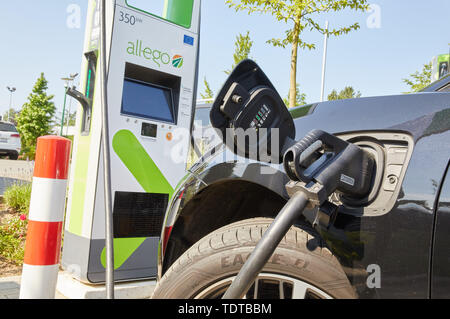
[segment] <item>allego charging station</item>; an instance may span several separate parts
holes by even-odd
[[[186,158],[190,140],[189,136],[195,111],[196,88],[198,67],[201,0],[108,0],[106,7],[108,112],[110,146],[111,176],[111,188],[113,199],[114,250],[114,276],[116,281],[132,281],[156,278],[157,272],[157,248],[165,212],[176,185],[186,173]],[[99,0],[89,0],[82,70],[81,92],[71,89],[67,92],[79,101],[81,105],[77,114],[77,132],[74,142],[64,236],[62,266],[76,281],[89,284],[101,284],[105,282],[105,214],[101,136],[102,123],[99,73],[97,69],[99,54]]]

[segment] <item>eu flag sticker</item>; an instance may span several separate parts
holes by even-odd
[[[194,44],[194,38],[187,35],[184,35],[184,42],[185,44],[193,46]]]

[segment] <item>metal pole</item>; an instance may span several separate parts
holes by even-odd
[[[12,107],[12,103],[13,91],[10,91],[10,102],[9,107],[7,113],[7,122],[10,122],[10,111]]]
[[[13,94],[16,90],[16,88],[15,87],[11,87],[7,86],[7,88],[10,93],[10,102],[9,109],[7,111],[7,120],[9,123],[10,119],[10,111],[12,107],[12,104]]]
[[[328,33],[329,23],[330,22],[326,21],[326,25],[325,27],[326,31],[324,39],[324,48],[322,72],[321,94],[321,102],[325,101],[324,100],[325,81],[326,67],[327,53]]]
[[[113,231],[112,204],[110,166],[109,128],[108,121],[108,107],[107,84],[107,65],[106,24],[106,0],[101,0],[101,21],[100,52],[101,70],[100,75],[102,88],[101,92],[102,104],[102,135],[103,155],[104,177],[105,207],[105,233],[106,255],[106,295],[107,299],[114,299],[114,254]]]
[[[63,107],[62,118],[61,123],[60,136],[63,136],[63,132],[64,120],[66,104],[67,94],[67,84],[66,82],[65,89],[64,102]]]
[[[70,98],[69,101],[69,107],[67,119],[66,130],[66,136],[68,136],[68,133],[70,121],[70,115],[72,100],[72,98]]]

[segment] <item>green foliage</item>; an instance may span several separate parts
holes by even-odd
[[[420,72],[418,71],[413,74],[410,75],[411,79],[403,79],[403,82],[407,84],[410,87],[411,91],[405,93],[410,93],[417,92],[423,89],[432,83],[432,64],[431,62],[429,63],[424,65],[422,71]]]
[[[65,114],[64,121],[64,127],[68,126],[75,126],[76,124],[76,119],[77,113],[76,111],[72,113],[68,114],[68,113],[67,109]],[[56,126],[60,127],[62,118],[62,114],[61,112],[61,116],[57,115],[55,115],[54,121]],[[67,123],[67,116],[69,119],[69,123]]]
[[[233,55],[233,60],[234,62],[231,68],[231,70],[225,71],[226,74],[230,74],[235,67],[242,61],[249,58],[250,53],[254,42],[251,40],[249,30],[245,35],[241,34],[240,34],[236,37],[235,46],[235,51]]]
[[[307,104],[306,99],[306,95],[305,93],[301,93],[300,89],[300,85],[297,83],[296,88],[296,102],[294,107],[302,106]],[[289,95],[287,98],[283,99],[283,101],[288,107],[289,103]],[[291,108],[290,105],[289,108]]]
[[[24,151],[29,154],[30,158],[34,158],[36,145],[38,137],[50,134],[51,132],[52,120],[56,110],[54,103],[51,100],[55,97],[52,95],[47,95],[48,83],[42,72],[28,98],[28,102],[24,104],[20,113],[17,119],[17,128],[21,136],[22,144]]]
[[[8,220],[5,224],[0,225],[0,255],[9,261],[19,265],[23,264],[24,251],[24,247],[26,236],[31,195],[31,184],[27,183],[28,184],[16,184],[9,187],[4,194],[4,199],[7,207],[11,210],[15,212],[13,217]]]
[[[31,188],[32,190],[31,184],[27,183],[25,184],[15,184],[6,189],[4,195],[4,199],[6,204],[8,208],[13,209],[14,211],[27,214],[29,210],[31,195]]]
[[[36,145],[31,145],[33,146],[22,146],[21,153],[21,158],[25,159],[26,160],[32,160],[35,158],[36,150]]]
[[[77,113],[76,111],[74,112],[69,114],[69,121],[68,126],[75,126],[76,124],[76,119]]]
[[[292,45],[290,83],[289,100],[289,106],[294,107],[296,103],[296,84],[297,72],[298,48],[311,50],[315,48],[315,44],[304,41],[304,35],[305,31],[316,31],[325,35],[339,36],[360,28],[359,24],[357,23],[335,29],[327,30],[319,25],[316,19],[320,13],[324,13],[337,12],[346,9],[365,11],[369,8],[368,0],[262,0],[226,0],[225,2],[230,8],[234,7],[236,11],[247,11],[249,15],[253,13],[270,14],[278,21],[290,25],[289,29],[285,31],[284,37],[270,39],[266,41],[276,47],[286,48],[288,45]]]
[[[0,226],[0,256],[4,257],[9,261],[19,265],[23,264],[24,253],[24,249],[27,227],[28,223],[27,219],[25,215],[15,216],[11,219],[5,224]]]
[[[205,90],[204,93],[200,93],[201,98],[207,100],[213,99],[214,97],[214,93],[210,87],[210,86],[205,76],[204,81]]]
[[[328,95],[328,99],[329,101],[338,100],[351,99],[355,98],[359,98],[361,97],[361,93],[359,91],[355,91],[354,87],[348,86],[346,87],[338,93],[336,90],[334,90]]]

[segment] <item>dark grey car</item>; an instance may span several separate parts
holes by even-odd
[[[320,103],[292,110],[297,141],[314,129],[322,129],[371,152],[377,163],[377,173],[374,182],[377,192],[362,204],[340,199],[337,217],[328,227],[311,227],[312,212],[306,213],[287,234],[246,296],[250,298],[450,298],[450,177],[448,171],[450,150],[450,80],[447,76],[418,94],[362,98]],[[289,179],[281,165],[269,164],[236,156],[223,146],[218,146],[203,156],[176,191],[167,213],[160,245],[159,268],[159,280],[154,298],[218,298],[222,296],[273,219],[289,199],[285,186]]]

